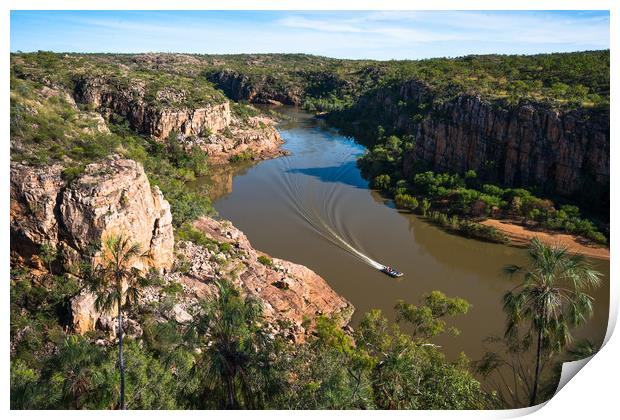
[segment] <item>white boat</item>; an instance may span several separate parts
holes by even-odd
[[[403,276],[403,273],[397,270],[387,266],[382,266],[384,267],[380,269],[380,271],[390,276],[395,278]]]

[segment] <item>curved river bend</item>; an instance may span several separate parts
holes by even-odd
[[[310,115],[289,107],[277,109],[289,118],[278,126],[290,156],[264,161],[254,166],[247,164],[230,169],[214,169],[211,179],[198,181],[208,184],[217,211],[222,217],[230,220],[247,235],[254,247],[271,255],[305,265],[324,277],[335,290],[353,303],[356,308],[352,323],[354,327],[364,312],[374,308],[380,309],[393,320],[393,305],[400,299],[417,304],[424,294],[438,289],[449,296],[461,296],[472,304],[471,312],[448,321],[461,330],[460,336],[442,335],[434,340],[451,359],[463,351],[472,359],[478,359],[485,351],[483,340],[490,335],[502,335],[505,321],[501,304],[501,296],[516,283],[502,275],[502,267],[508,264],[519,264],[525,262],[525,251],[521,249],[471,240],[448,234],[412,215],[397,211],[391,202],[370,189],[356,166],[356,157],[364,152],[364,147],[330,129]],[[595,267],[605,275],[601,288],[594,292],[596,300],[594,319],[575,333],[576,337],[587,337],[597,344],[602,343],[606,330],[609,300],[609,261],[594,261]],[[398,268],[406,274],[398,279],[388,277],[374,268],[376,262]]]

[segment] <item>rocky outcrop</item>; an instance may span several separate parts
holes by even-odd
[[[78,256],[90,253],[89,247],[111,234],[123,232],[150,254],[149,260],[141,263],[143,268],[169,269],[172,265],[174,241],[170,208],[157,187],[151,188],[141,165],[130,160],[116,158],[102,163],[94,163],[87,166],[84,173],[67,185],[62,176],[62,167],[58,165],[47,167],[35,167],[18,163],[11,163],[11,251],[13,256],[34,264],[39,264],[33,257],[45,243],[60,251],[67,269]]]
[[[412,134],[415,139],[415,149],[404,157],[404,175],[410,174],[414,166],[421,162],[433,170],[463,172],[472,169],[485,179],[511,186],[533,186],[551,194],[571,195],[589,189],[598,188],[602,199],[609,187],[610,164],[609,113],[584,110],[561,112],[539,104],[502,105],[484,100],[478,96],[460,95],[450,99],[438,100],[434,92],[420,82],[410,81],[388,88],[378,89],[358,102],[354,113],[370,116],[379,124],[400,134]],[[360,129],[358,135],[364,136]]]
[[[150,269],[167,270],[171,268],[173,261],[174,240],[170,207],[157,187],[151,187],[141,165],[131,160],[116,158],[105,162],[89,164],[79,177],[68,184],[62,177],[62,166],[36,167],[15,163],[11,163],[11,253],[14,260],[44,268],[37,256],[43,245],[51,246],[60,254],[57,260],[58,270],[73,271],[77,262],[87,256],[98,257],[91,247],[110,235],[122,233],[141,246],[148,255],[147,259],[136,259],[134,266],[143,270]],[[95,307],[95,297],[85,290],[71,301],[72,324],[75,331],[82,334],[97,327],[107,331],[114,327],[113,315],[100,313]]]
[[[132,128],[138,132],[165,142],[172,133],[187,147],[199,146],[216,162],[226,162],[236,155],[246,153],[254,159],[265,159],[283,154],[280,147],[283,142],[274,126],[274,121],[264,117],[252,117],[242,120],[233,115],[228,101],[192,108],[177,106],[169,106],[163,107],[150,104],[145,100],[145,87],[143,83],[137,82],[133,85],[124,88],[111,79],[84,77],[77,79],[75,91],[76,100],[95,109],[107,118],[117,114],[126,118]],[[162,89],[158,94],[160,98],[172,101],[184,101],[183,93]]]
[[[233,70],[228,69],[215,72],[210,76],[210,80],[214,83],[230,98],[236,101],[245,100],[253,103],[266,104],[280,104],[297,105],[301,104],[302,89],[295,87],[279,87],[280,83],[272,77],[267,75],[252,80],[248,76]]]
[[[156,268],[165,271],[164,280],[165,284],[180,283],[184,289],[176,303],[161,313],[162,319],[173,319],[180,323],[190,322],[200,300],[217,293],[215,280],[228,279],[234,282],[245,295],[254,297],[262,302],[266,318],[275,332],[283,332],[293,341],[302,340],[312,328],[317,315],[337,316],[343,325],[347,324],[353,312],[353,306],[338,294],[319,276],[308,268],[284,260],[258,259],[265,254],[253,249],[246,236],[229,223],[201,217],[195,224],[216,247],[210,248],[183,241],[178,247],[178,256],[174,255],[174,240],[169,206],[157,187],[151,187],[140,164],[130,160],[114,158],[107,162],[89,164],[82,174],[69,183],[62,179],[63,166],[35,167],[17,163],[11,163],[11,254],[14,262],[31,264],[46,269],[36,256],[45,243],[59,251],[61,264],[57,269],[71,272],[72,264],[85,255],[93,255],[91,246],[111,234],[123,232],[149,252],[150,259],[136,261],[135,266],[140,269]],[[80,334],[97,329],[109,333],[110,341],[114,336],[114,312],[102,313],[95,309],[95,297],[85,290],[71,301],[72,328]],[[161,285],[148,288],[141,298],[143,304],[160,304],[166,297]],[[133,335],[141,335],[141,327],[134,320],[126,319],[126,329]],[[174,260],[187,262],[188,270],[171,270]]]
[[[215,281],[222,278],[231,280],[245,295],[257,298],[262,304],[266,318],[273,324],[287,325],[291,339],[303,340],[306,334],[312,330],[316,317],[320,315],[336,316],[343,326],[347,324],[354,310],[352,304],[338,294],[327,284],[325,280],[308,268],[285,260],[267,258],[259,261],[260,256],[267,256],[252,247],[246,236],[229,222],[204,217],[196,220],[195,225],[208,239],[217,243],[230,244],[228,251],[206,248],[186,241],[179,245],[180,258],[188,262],[189,268],[183,273],[172,273],[166,276],[167,281],[174,281],[182,284],[186,291],[184,295],[193,296],[198,300],[211,296],[217,291]]]
[[[198,146],[208,154],[212,163],[225,163],[237,156],[245,156],[244,159],[261,160],[287,154],[281,147],[283,140],[274,126],[275,122],[267,117],[250,117],[242,124],[231,125],[227,133],[215,133],[205,137],[180,137],[181,143],[190,148]]]
[[[195,108],[179,107],[160,107],[149,104],[145,99],[145,84],[138,82],[129,86],[120,86],[114,80],[94,77],[79,77],[75,83],[75,95],[77,102],[89,105],[108,117],[115,113],[126,118],[134,130],[161,140],[165,139],[173,132],[187,136],[195,136],[210,132],[221,131],[230,125],[232,119],[230,109],[229,102],[215,103]],[[183,100],[183,93],[163,90],[158,93],[160,99]]]
[[[157,186],[151,187],[141,165],[135,161],[124,159],[118,159],[107,162],[88,165],[83,175],[74,181],[63,192],[60,201],[59,210],[64,236],[72,248],[85,251],[89,245],[109,236],[122,233],[141,245],[144,251],[148,250],[150,261],[149,265],[157,269],[167,269],[172,265],[174,242],[170,207]]]

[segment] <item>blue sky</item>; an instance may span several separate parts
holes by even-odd
[[[11,51],[50,50],[60,52],[124,52],[251,53],[279,52],[288,53],[298,52],[344,58],[403,59],[490,53],[523,54],[609,48],[609,13],[605,11],[416,11],[395,12],[365,11],[320,12],[275,11],[11,11]]]

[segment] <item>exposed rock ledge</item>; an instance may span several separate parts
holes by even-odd
[[[229,101],[225,100],[221,103],[205,103],[195,107],[179,106],[156,106],[145,100],[145,85],[138,82],[128,88],[122,88],[116,85],[114,81],[98,77],[81,77],[76,80],[76,86],[73,94],[77,102],[88,105],[107,118],[117,114],[126,118],[132,128],[138,132],[160,141],[166,141],[174,132],[186,147],[199,146],[216,162],[227,162],[230,158],[243,153],[255,160],[273,157],[285,153],[279,148],[283,142],[274,126],[273,120],[263,117],[238,118],[231,110]],[[184,93],[169,91],[164,89],[157,94],[171,100]]]
[[[324,279],[307,267],[273,257],[271,266],[261,263],[258,258],[267,255],[254,249],[245,235],[228,221],[218,221],[204,216],[195,222],[195,227],[204,233],[208,239],[221,243],[231,244],[232,251],[226,254],[212,251],[189,242],[179,243],[179,252],[191,265],[185,274],[174,273],[167,276],[169,280],[176,281],[199,297],[209,296],[216,292],[214,280],[222,278],[228,279],[238,286],[245,295],[253,296],[262,302],[266,318],[271,321],[284,322],[295,339],[303,339],[307,329],[311,330],[318,315],[336,316],[343,326],[348,323],[354,310],[352,304],[334,291]]]

